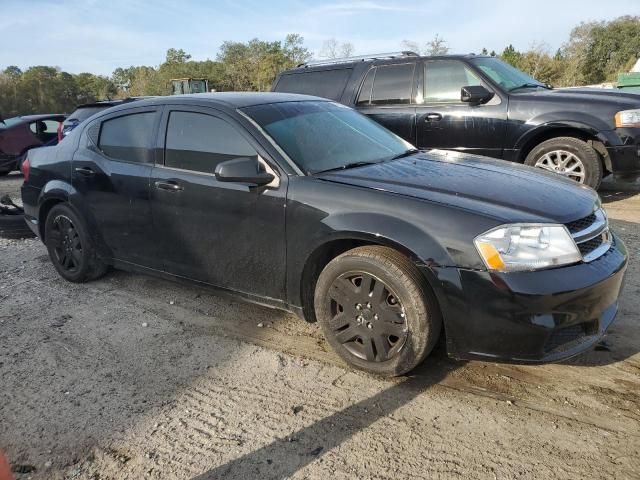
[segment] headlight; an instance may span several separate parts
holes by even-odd
[[[615,124],[616,128],[627,127],[640,127],[640,109],[635,109],[631,110],[621,111],[615,114]]]
[[[530,224],[515,224],[498,227],[476,237],[474,243],[488,270],[508,272],[513,271],[534,270],[580,262],[582,257],[575,243],[569,233],[563,225]]]

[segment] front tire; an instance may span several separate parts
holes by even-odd
[[[67,204],[62,203],[54,206],[47,215],[45,226],[45,243],[51,260],[58,273],[69,282],[80,283],[99,278],[106,273],[107,265],[97,257],[96,250],[85,223]]]
[[[558,137],[543,142],[534,148],[527,156],[524,164],[556,173],[596,189],[600,186],[603,176],[603,166],[598,154],[589,144],[579,139],[571,137]]]
[[[319,276],[315,291],[314,302],[316,317],[328,342],[344,361],[357,368],[383,376],[397,376],[408,372],[421,363],[434,347],[439,337],[442,322],[437,300],[417,268],[407,257],[392,249],[380,246],[366,246],[350,250],[330,261]]]

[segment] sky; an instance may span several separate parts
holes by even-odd
[[[553,52],[568,40],[571,29],[582,21],[609,20],[627,14],[640,15],[640,0],[538,0],[534,1],[478,0],[414,0],[410,1],[360,0],[350,2],[334,0],[320,1],[277,0],[261,1],[197,0],[0,0],[0,70],[11,64],[24,69],[34,65],[56,66],[70,73],[87,72],[110,75],[115,68],[133,65],[160,65],[168,48],[182,48],[196,60],[214,59],[223,40],[246,41],[256,37],[262,40],[283,40],[287,33],[298,33],[304,37],[306,45],[317,57],[325,40],[331,38],[354,44],[356,54],[382,53],[401,50],[403,39],[425,44],[438,35],[446,40],[452,53],[478,53],[484,48],[500,52],[510,43],[520,50],[542,42]]]

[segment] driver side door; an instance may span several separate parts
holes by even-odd
[[[422,66],[420,88],[422,92],[418,96],[416,112],[417,147],[422,149],[429,148],[442,148],[501,158],[507,121],[507,100],[503,99],[468,66],[461,60],[426,60]],[[494,93],[493,98],[485,104],[473,105],[461,101],[461,90],[463,86],[481,85]]]

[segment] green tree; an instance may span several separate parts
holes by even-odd
[[[515,49],[511,43],[510,45],[505,48],[500,56],[501,59],[510,64],[517,67],[522,56],[522,54]]]

